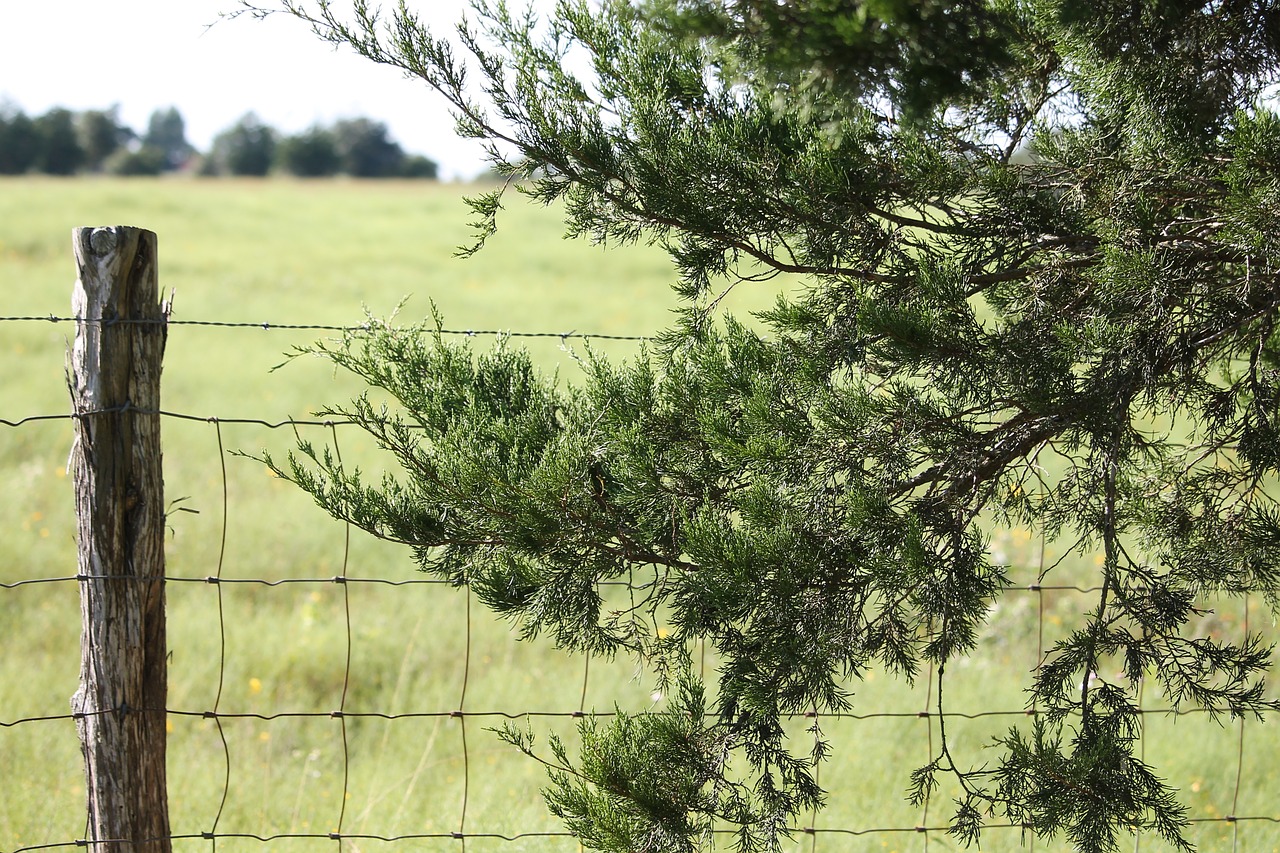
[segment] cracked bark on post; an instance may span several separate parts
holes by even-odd
[[[88,849],[94,853],[169,853],[171,847],[165,772],[167,687],[164,573],[164,507],[159,420],[161,364],[167,329],[168,305],[159,302],[155,233],[141,229],[123,226],[73,229],[73,244],[78,273],[72,303],[78,322],[67,376],[75,414],[75,437],[70,461],[76,493],[82,626],[80,684],[71,701],[84,757],[88,806]]]

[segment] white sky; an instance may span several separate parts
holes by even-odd
[[[477,143],[457,138],[444,100],[426,85],[320,41],[303,22],[281,14],[261,21],[247,17],[219,21],[219,13],[237,10],[238,0],[0,0],[0,98],[35,116],[57,105],[74,110],[103,109],[119,104],[121,121],[141,133],[156,108],[176,106],[184,117],[189,142],[206,151],[213,137],[251,110],[265,123],[287,134],[343,117],[366,117],[386,123],[392,137],[409,152],[425,154],[441,164],[442,177],[469,177],[484,169],[483,155]],[[447,34],[468,7],[467,0],[410,0],[410,5],[437,34]]]

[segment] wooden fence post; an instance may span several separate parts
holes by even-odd
[[[165,772],[167,675],[164,597],[164,506],[159,419],[161,363],[167,329],[168,305],[159,302],[155,233],[122,226],[73,229],[73,241],[78,273],[71,306],[79,321],[67,373],[76,418],[72,460],[78,520],[82,629],[80,685],[71,701],[85,762],[89,825],[88,849],[96,853],[169,853],[171,847]]]

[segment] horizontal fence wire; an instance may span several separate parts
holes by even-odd
[[[467,711],[459,710],[391,713],[371,711],[285,711],[268,713],[248,712],[222,712],[169,708],[161,709],[128,707],[105,709],[97,711],[26,717],[12,720],[0,720],[0,727],[9,728],[28,723],[43,722],[73,721],[88,717],[112,714],[153,713],[207,719],[252,719],[262,721],[285,719],[375,719],[387,721],[442,718],[457,719],[469,718],[518,720],[542,718],[557,719],[612,718],[624,713],[631,718],[661,715],[656,711],[519,711]],[[828,711],[785,714],[782,718],[789,721],[821,719],[867,721],[891,719],[955,719],[974,720],[1003,717],[1027,718],[1040,716],[1043,712],[1033,709],[969,712],[946,711],[872,712]],[[1144,717],[1189,717],[1227,713],[1203,708],[1145,708],[1136,710],[1136,715]]]
[[[212,842],[238,840],[254,841],[266,844],[279,841],[302,840],[342,842],[347,841],[375,841],[385,843],[399,843],[413,841],[445,841],[490,840],[508,842],[542,838],[576,841],[576,836],[566,831],[534,831],[509,834],[493,832],[455,832],[444,832],[385,835],[370,833],[319,832],[313,833],[282,832],[265,835],[245,832],[207,832],[174,834],[161,838],[142,839],[140,844],[153,844],[160,841],[207,841]],[[795,826],[786,828],[790,836],[833,836],[858,837],[889,834],[948,835],[951,829],[944,825],[917,825],[919,826],[872,827],[859,829]],[[34,851],[73,848],[83,849],[91,844],[123,846],[140,843],[123,839],[77,839],[71,841],[18,847],[6,853],[30,853]],[[1250,823],[1280,823],[1280,818],[1264,816],[1226,816],[1217,818],[1188,818],[1188,825],[1223,823],[1232,826]],[[1031,831],[1031,826],[1009,823],[993,823],[984,825],[984,831],[1006,830]],[[713,835],[724,837],[736,836],[736,830],[720,829],[711,831]]]
[[[396,586],[429,585],[456,586],[454,582],[441,578],[424,578],[394,579],[371,577],[334,576],[268,579],[264,578],[222,578],[214,576],[134,575],[79,574],[55,577],[27,579],[8,583],[0,582],[0,588],[12,588],[33,584],[75,582],[93,580],[119,580],[137,582],[160,580],[175,583],[197,583],[213,585],[242,584],[266,586],[270,587],[293,584],[340,584]],[[1049,592],[1056,591],[1086,593],[1096,593],[1102,590],[1101,586],[1088,587],[1072,585],[1033,584],[1033,585],[1004,587],[1003,592]],[[637,588],[634,584],[624,581],[602,581],[597,584],[604,587]]]
[[[370,323],[351,325],[303,324],[268,322],[116,318],[84,318],[76,316],[47,315],[43,316],[0,316],[0,322],[66,323],[109,327],[117,325],[155,325],[253,329],[267,331],[301,330],[351,333],[371,331],[375,326]],[[644,342],[652,338],[647,336],[581,332],[577,330],[561,331],[526,331],[491,329],[435,329],[423,326],[417,328],[426,333],[467,337],[494,336],[521,338],[582,339]]]
[[[16,421],[0,418],[0,426],[18,427],[41,421],[78,420],[113,414],[132,413],[143,415],[156,415],[173,419],[214,424],[250,425],[273,429],[300,427],[325,427],[358,425],[356,421],[342,420],[320,420],[300,418],[291,418],[275,421],[268,421],[256,418],[204,416],[125,405],[103,409],[72,413],[35,415],[24,417]],[[408,428],[421,429],[421,425],[409,424]]]
[[[207,423],[215,430],[222,492],[221,546],[212,575],[163,575],[164,582],[175,584],[206,585],[216,598],[217,638],[222,653],[216,667],[217,695],[209,708],[118,708],[99,710],[92,714],[153,713],[213,722],[220,740],[225,764],[221,800],[207,830],[169,835],[172,841],[228,842],[238,840],[266,843],[294,840],[342,842],[374,841],[386,843],[485,840],[512,842],[541,838],[576,843],[574,835],[564,831],[488,832],[471,828],[468,815],[469,787],[475,770],[467,741],[467,721],[610,718],[622,712],[585,709],[591,659],[585,659],[577,708],[510,711],[468,707],[467,696],[471,676],[471,591],[466,589],[466,632],[458,700],[442,709],[394,712],[348,708],[355,638],[349,595],[352,587],[371,586],[401,587],[454,585],[447,579],[354,577],[349,574],[351,526],[347,524],[340,569],[335,575],[285,578],[222,577],[230,526],[228,520],[230,500],[222,426],[246,425],[269,429],[323,428],[330,431],[338,454],[338,427],[359,425],[355,421],[293,418],[275,421],[254,418],[207,416],[125,405],[91,412],[33,415],[14,420],[0,418],[0,425],[16,428],[42,422],[80,419],[127,413]],[[339,703],[333,709],[256,712],[223,710],[223,691],[227,668],[227,631],[222,590],[236,585],[270,589],[291,585],[334,585],[341,588],[344,618],[338,626],[345,642]],[[461,743],[462,783],[461,808],[454,830],[433,832],[381,833],[345,830],[352,758],[346,724],[348,720],[404,721],[417,719],[457,720]],[[337,737],[342,758],[340,804],[331,832],[246,832],[219,830],[232,785],[232,748],[222,724],[243,720],[268,722],[328,718],[341,727]],[[1042,713],[1037,708],[995,709],[968,712],[941,710],[927,699],[924,708],[909,711],[827,712],[788,715],[791,720],[839,720],[918,719],[926,721],[927,738],[921,738],[932,758],[935,724],[948,719],[1033,718]],[[792,836],[836,838],[891,834],[919,834],[927,852],[930,836],[946,835],[950,828],[932,817],[927,797],[917,822],[910,825],[854,827],[818,826],[821,814],[814,812],[806,823],[789,827]],[[1236,758],[1235,793],[1229,815],[1190,818],[1191,825],[1259,823],[1280,824],[1280,816],[1237,814],[1245,751],[1245,726],[1241,720]],[[168,320],[142,322],[238,329],[323,331],[353,333],[370,330],[370,324],[351,326],[308,324]],[[1099,593],[1099,586],[1036,583],[1008,587],[1005,592],[1040,596],[1039,639],[1035,639],[1037,660],[1044,656],[1044,593]],[[512,332],[496,330],[440,330],[441,334],[462,336],[499,335],[514,337],[643,341],[648,337],[567,332]],[[0,589],[121,579],[118,575],[73,575],[0,582]],[[6,853],[131,843],[122,840],[82,839],[6,849],[0,838],[0,853]],[[3,730],[34,724],[76,722],[85,712],[0,719]],[[1139,708],[1142,718],[1216,716],[1221,712],[1202,708]],[[0,317],[2,322],[100,323],[105,326],[122,321],[50,316]],[[990,823],[983,830],[1028,830],[1010,823]],[[629,587],[628,581],[612,581],[601,585]],[[728,838],[735,830],[717,829],[714,833]],[[128,576],[125,580],[152,580],[156,577]],[[1244,632],[1248,635],[1248,610],[1246,605]],[[638,711],[633,716],[657,712]]]

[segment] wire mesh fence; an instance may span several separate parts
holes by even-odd
[[[281,419],[161,409],[170,494],[181,493],[167,508],[170,695],[167,714],[172,845],[180,850],[433,850],[510,851],[577,850],[577,842],[548,815],[538,793],[543,770],[489,731],[509,722],[568,737],[582,718],[653,708],[664,698],[631,661],[576,658],[539,643],[517,643],[508,625],[486,613],[464,589],[415,573],[408,554],[342,527],[239,451],[290,444],[298,434],[317,432],[351,459],[377,466],[350,423],[303,416]],[[949,802],[945,788],[917,809],[904,796],[910,770],[932,759],[940,728],[978,763],[991,738],[1036,716],[1022,692],[1026,677],[1096,589],[1087,583],[1037,583],[1041,570],[1062,556],[1027,530],[993,532],[990,558],[1007,565],[1015,582],[993,611],[977,652],[948,672],[948,705],[940,709],[933,672],[908,684],[873,671],[856,690],[853,712],[795,717],[793,737],[808,739],[815,724],[834,745],[834,756],[819,769],[829,806],[792,827],[796,850],[946,850],[959,846],[946,832]],[[15,471],[0,521],[11,542],[0,578],[0,608],[8,633],[0,685],[0,759],[8,788],[0,812],[0,853],[87,846],[74,712],[67,710],[78,656],[75,616],[79,584],[94,578],[76,572],[70,507],[54,509],[71,420],[88,415],[0,410],[0,458],[31,457]],[[1221,721],[1202,711],[1173,712],[1160,696],[1144,695],[1141,755],[1172,781],[1192,810],[1191,839],[1203,849],[1280,849],[1279,746],[1272,728],[1253,720]],[[1259,599],[1246,597],[1209,603],[1195,630],[1220,638],[1271,630],[1271,614]],[[982,849],[1061,850],[1060,843],[993,821]],[[356,326],[172,321],[171,336],[190,326],[212,326],[234,335],[252,329],[315,333],[360,331]],[[76,317],[0,317],[0,333],[11,323],[77,323]],[[593,337],[575,331],[505,333],[561,340]],[[1134,850],[1160,850],[1159,839],[1138,835]],[[498,331],[449,330],[449,335],[488,336]]]

